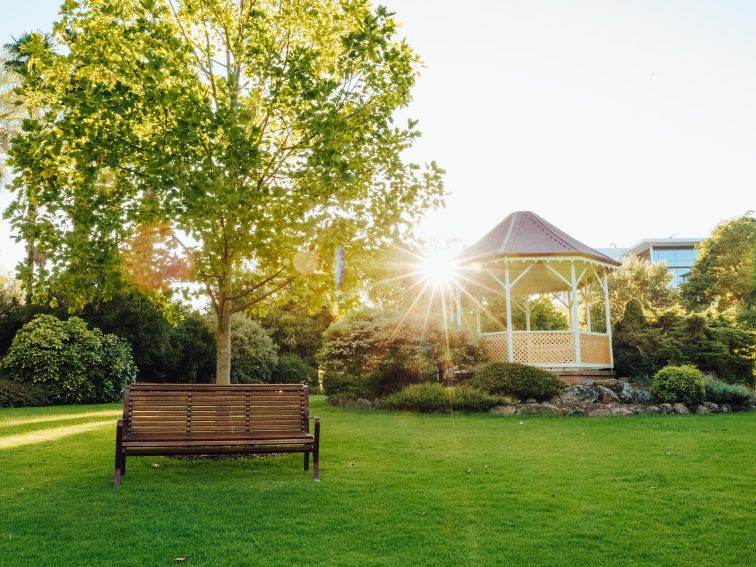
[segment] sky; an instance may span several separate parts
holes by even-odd
[[[435,161],[446,170],[447,208],[428,214],[417,230],[422,239],[472,244],[513,210],[532,210],[581,241],[595,247],[627,247],[642,239],[674,236],[705,237],[721,220],[740,215],[756,207],[756,2],[728,0],[541,1],[483,0],[383,0],[402,24],[400,31],[425,62],[410,107],[400,112],[400,119],[416,118],[423,135],[407,156],[417,162]],[[48,30],[57,12],[58,0],[0,0],[0,42],[28,30]],[[0,220],[0,268],[10,268],[21,258],[21,246],[12,242],[8,224]],[[8,204],[9,194],[0,191],[0,208]]]

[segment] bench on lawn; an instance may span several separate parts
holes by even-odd
[[[314,417],[314,435],[310,433],[308,387],[297,384],[230,385],[178,384],[132,384],[125,389],[123,419],[118,421],[116,437],[114,486],[118,486],[126,470],[126,457],[145,455],[180,455],[288,453],[299,452],[304,453],[304,470],[308,470],[310,452],[313,456],[314,479],[319,482],[319,417]]]

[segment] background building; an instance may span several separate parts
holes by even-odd
[[[699,253],[696,246],[703,238],[658,238],[656,239],[645,239],[628,248],[597,248],[597,250],[610,257],[620,261],[628,254],[633,254],[652,262],[658,262],[665,261],[673,275],[672,286],[677,287],[686,280],[690,273],[691,268]]]

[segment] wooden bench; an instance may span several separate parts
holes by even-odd
[[[118,486],[126,470],[126,457],[145,455],[190,455],[252,453],[251,454],[304,452],[304,470],[308,470],[310,452],[313,457],[314,480],[319,481],[319,443],[320,423],[318,417],[314,417],[314,434],[310,434],[308,394],[308,387],[297,384],[232,385],[134,384],[125,389],[123,418],[117,422],[114,485]]]

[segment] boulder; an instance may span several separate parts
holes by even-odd
[[[592,382],[586,381],[583,381],[570,385],[562,394],[560,399],[564,402],[596,402],[599,398],[600,395],[596,387]]]
[[[729,413],[732,411],[731,406],[727,403],[721,403],[719,407],[719,411],[722,413]]]
[[[529,415],[534,416],[538,415],[543,416],[560,416],[565,415],[566,411],[549,403],[528,403],[521,405],[519,414],[524,415]]]
[[[599,408],[595,408],[589,411],[588,415],[591,416],[607,416],[611,415],[611,411],[610,408],[600,407]]]
[[[620,402],[619,396],[615,393],[615,391],[599,384],[596,388],[599,394],[600,400],[602,404],[616,403]]]
[[[688,414],[691,412],[689,410],[684,404],[680,403],[676,403],[672,405],[672,409],[674,413],[683,415]]]
[[[658,413],[662,412],[661,408],[655,405],[649,405],[644,408],[645,413]]]
[[[666,403],[661,403],[663,404],[659,404],[659,406],[660,410],[664,413],[671,413],[673,412],[673,408],[672,404]]]
[[[652,396],[649,391],[637,388],[626,382],[622,384],[622,388],[619,394],[620,400],[626,403],[644,403],[650,401]]]
[[[356,403],[357,407],[361,409],[371,409],[373,408],[373,404],[370,400],[363,398],[357,398]]]
[[[492,408],[489,412],[493,415],[502,416],[509,416],[517,414],[517,407],[514,405],[497,405]]]
[[[701,404],[706,407],[710,412],[718,412],[719,408],[718,404],[712,402],[706,401]]]
[[[615,416],[623,416],[634,415],[634,412],[630,409],[626,407],[613,407],[609,409],[610,415]]]
[[[609,378],[605,379],[594,380],[594,384],[598,386],[602,386],[613,391],[618,394],[621,392],[623,383],[619,380],[615,378]]]
[[[703,405],[698,405],[695,410],[696,415],[697,414],[707,414],[712,413],[710,409]]]

